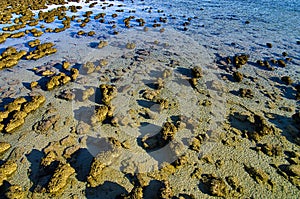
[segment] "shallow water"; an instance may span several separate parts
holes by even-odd
[[[43,42],[53,42],[58,52],[35,61],[23,59],[14,67],[0,71],[1,112],[5,109],[5,105],[17,97],[41,94],[46,96],[46,103],[37,111],[29,114],[24,125],[11,134],[2,132],[0,141],[11,143],[11,148],[1,156],[2,161],[11,160],[18,163],[18,172],[12,176],[1,190],[0,198],[10,184],[18,184],[25,190],[30,190],[25,197],[50,198],[54,195],[48,194],[47,181],[53,176],[42,169],[41,162],[49,151],[57,152],[59,162],[70,164],[76,171],[70,182],[57,197],[68,198],[113,198],[121,193],[125,194],[130,192],[134,186],[132,175],[149,173],[145,180],[150,180],[150,185],[144,186],[144,198],[156,198],[157,183],[164,179],[165,172],[159,170],[186,154],[188,163],[182,160],[183,167],[175,168],[176,172],[166,178],[170,183],[175,197],[186,194],[198,198],[214,198],[202,186],[201,177],[191,178],[192,174],[196,168],[200,168],[204,174],[215,174],[224,179],[231,175],[237,176],[245,191],[240,195],[230,188],[238,197],[271,198],[284,197],[297,198],[300,188],[292,184],[289,178],[278,174],[281,170],[269,165],[274,164],[282,166],[290,163],[288,153],[274,157],[270,157],[255,148],[260,144],[269,143],[282,146],[284,151],[299,152],[298,127],[290,117],[299,110],[299,101],[295,100],[296,89],[294,87],[300,83],[300,28],[300,2],[295,0],[281,1],[269,1],[265,0],[253,1],[232,0],[180,1],[126,1],[102,1],[92,9],[83,3],[69,3],[84,6],[76,14],[79,19],[84,19],[83,15],[88,9],[93,11],[91,21],[82,29],[79,22],[72,21],[69,29],[59,33],[46,33],[36,38],[29,34],[19,39],[8,38],[6,42],[0,45],[0,54],[9,46],[22,50],[31,51],[27,43],[37,38]],[[80,77],[75,81],[48,92],[42,85],[47,79],[35,73],[33,69],[47,67],[58,73],[63,71],[61,64],[64,60],[70,62],[72,67],[79,69]],[[95,126],[91,124],[91,118],[97,108],[102,105],[99,84],[114,84],[119,92],[112,101],[113,117],[119,119],[119,125],[112,125],[109,120]],[[142,139],[159,134],[166,121],[177,122],[183,120],[185,126],[177,132],[176,139],[165,146],[156,148],[152,151],[144,148]],[[260,141],[248,139],[247,131],[255,128],[242,120],[252,121],[255,114],[263,115],[276,130],[273,134],[264,136]],[[172,108],[161,109],[157,102],[145,98],[143,92],[154,89],[160,77],[165,81],[158,95],[164,99],[168,99]],[[106,169],[96,181],[87,180],[93,160],[100,153],[103,160],[107,158]],[[245,165],[250,165],[260,168],[270,176],[270,180],[264,184],[256,181],[244,169]],[[237,54],[249,54],[248,64],[238,69],[224,60],[227,56],[232,57]],[[283,68],[273,63],[274,70],[271,71],[257,65],[256,60],[282,59],[291,58]],[[47,131],[38,131],[37,126],[51,115],[58,115],[60,119]],[[146,20],[147,33],[135,20],[131,20],[132,28],[128,29],[124,25],[123,19],[130,16]],[[109,63],[88,75],[83,66],[88,62],[93,62],[96,66],[103,59]],[[192,74],[190,69],[197,65],[203,69],[203,75],[194,86],[191,82]],[[46,27],[41,29],[62,27],[61,19],[49,24],[41,22],[35,27],[39,30],[41,23]],[[242,98],[239,93],[240,88],[252,89],[253,98]],[[64,91],[72,92],[76,96],[71,102],[59,98]],[[236,71],[242,72],[244,78],[242,82],[235,82],[231,74]],[[116,138],[116,145],[123,143],[122,147],[110,151],[111,145],[106,138]],[[82,100],[82,93],[89,88],[95,89],[95,93],[86,100]],[[93,19],[95,15],[102,12],[106,13],[105,24]],[[286,75],[290,76],[293,81],[292,85],[285,85],[280,78]],[[78,30],[95,31],[95,36],[77,35]],[[191,150],[191,142],[195,138],[201,140],[197,150]],[[107,40],[110,44],[102,49],[96,48],[100,40]],[[33,81],[38,81],[42,86],[33,89],[28,85]],[[134,43],[136,47],[132,49],[126,49],[127,42]],[[167,70],[172,72],[169,77],[162,74]],[[75,13],[66,11],[67,16],[71,16]],[[267,48],[266,43],[272,43],[272,48]],[[46,11],[59,6],[51,5]],[[10,26],[0,23],[0,28]],[[119,14],[116,18],[111,17],[113,13]],[[159,22],[161,27],[152,27]],[[121,8],[125,12],[115,12]],[[287,52],[288,56],[283,56],[282,52]],[[22,31],[33,27],[26,26]],[[117,35],[112,34],[114,30],[118,31]]]

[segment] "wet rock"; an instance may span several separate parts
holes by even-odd
[[[119,147],[114,145],[113,144],[108,141],[109,142],[106,142],[111,144],[106,145],[106,150],[101,151],[100,153],[96,155],[96,156],[93,160],[87,180],[89,186],[94,187],[98,186],[99,182],[103,181],[102,177],[101,177],[107,168],[109,166],[120,156]]]
[[[108,42],[103,40],[101,40],[98,45],[97,47],[100,49],[106,47],[104,46],[108,46]]]
[[[95,109],[94,113],[91,118],[91,123],[92,125],[96,125],[98,123],[102,123],[106,118],[108,114],[109,108],[108,110],[108,106],[104,105],[100,105],[102,106],[95,107]]]
[[[71,77],[67,76],[65,73],[61,73],[59,74],[54,76],[50,78],[50,79],[47,83],[46,85],[46,89],[49,91],[54,89],[55,88],[59,86],[64,85],[71,81],[72,80]]]
[[[86,74],[90,74],[94,72],[96,68],[95,67],[94,63],[92,62],[86,62],[82,67],[82,68]]]
[[[262,152],[269,156],[280,156],[283,152],[283,150],[281,146],[268,144],[269,143],[266,143],[262,145],[261,148]]]
[[[300,112],[299,111],[297,112],[296,113],[292,115],[292,119],[296,122],[294,123],[300,124]]]
[[[191,176],[192,178],[201,179],[201,176],[203,172],[201,168],[195,168],[193,172],[192,171]]]
[[[210,195],[215,196],[222,197],[226,197],[228,194],[228,188],[225,182],[222,178],[217,177],[213,174],[203,174],[201,180],[201,182],[205,185],[207,190]]]
[[[18,62],[21,58],[27,54],[27,52],[22,50],[18,52],[15,48],[11,47],[8,47],[1,53],[0,58],[0,70],[6,68],[10,68],[18,64]]]
[[[142,199],[144,198],[143,191],[143,187],[139,186],[135,186],[130,192],[131,193],[125,194],[127,195],[123,194],[117,198],[120,199]]]
[[[66,70],[71,66],[70,62],[64,61],[62,65],[62,68]]]
[[[257,183],[262,184],[266,184],[269,180],[269,175],[263,171],[263,170],[259,168],[255,168],[250,166],[244,165],[244,168],[246,171]]]
[[[169,182],[165,180],[163,182],[162,180],[162,184],[160,189],[158,193],[158,198],[163,199],[168,199],[173,197],[173,194],[172,189]]]
[[[272,44],[270,43],[266,43],[266,45],[268,48],[272,48]]]
[[[285,84],[290,85],[294,82],[293,81],[289,76],[284,76],[281,78],[281,82],[282,80]]]
[[[257,60],[256,63],[260,66],[264,67],[269,70],[271,71],[275,70],[274,69],[267,60],[263,61],[261,60]],[[270,60],[271,62],[273,61],[271,60]]]
[[[7,150],[11,148],[11,145],[9,143],[5,142],[0,142],[0,155],[1,155],[7,151]]]
[[[36,45],[36,50],[33,51],[29,53],[26,57],[27,60],[32,60],[30,59],[36,60],[48,55],[50,55],[57,52],[57,49],[53,48],[54,44],[50,42],[46,43],[44,43],[37,46]]]
[[[130,43],[129,41],[126,45],[126,48],[129,49],[135,49],[136,46],[135,43]]]
[[[251,89],[246,89],[240,88],[239,91],[239,95],[244,98],[245,97],[252,99],[254,96]]]
[[[201,78],[203,75],[202,68],[198,66],[196,66],[192,68],[192,76],[195,78]]]
[[[144,91],[143,94],[143,98],[144,98],[151,101],[155,99],[158,95],[160,92],[159,90],[150,90],[148,89]]]
[[[286,62],[285,64],[284,60],[278,60],[278,65],[282,67],[286,67]]]
[[[233,61],[234,65],[238,68],[240,68],[248,62],[249,56],[250,55],[243,54],[241,55],[237,55],[233,57]]]
[[[8,199],[23,199],[25,197],[26,193],[26,191],[24,191],[22,187],[18,185],[13,185],[11,186],[6,190],[5,195],[7,198]]]
[[[288,54],[287,52],[282,52],[282,56],[286,57]]]
[[[292,176],[295,176],[299,178],[300,176],[300,166],[299,164],[295,165],[297,164],[292,164],[288,166],[287,167],[286,172]]]
[[[14,162],[12,161],[8,161],[6,162],[0,166],[0,186],[2,186],[4,181],[6,181],[17,169],[17,164]]]
[[[102,93],[102,100],[103,104],[108,105],[110,105],[111,101],[115,96],[116,98],[117,93],[117,89],[114,85],[103,84],[99,86],[101,87],[100,88]]]
[[[172,140],[174,139],[175,135],[178,130],[176,126],[172,123],[170,122],[166,122],[163,126],[161,132],[151,137],[146,136],[142,138],[142,142],[144,150],[145,149],[150,150],[154,149],[158,147],[162,147],[164,146]]]
[[[233,73],[233,77],[235,81],[240,82],[243,80],[243,74],[241,74],[241,73],[237,71]]]
[[[253,124],[255,129],[251,133],[250,131],[246,133],[247,137],[252,140],[259,141],[263,136],[273,134],[275,135],[276,131],[276,130],[274,126],[268,124],[265,118],[259,115],[254,115],[254,120]]]
[[[77,35],[84,35],[86,33],[82,30],[81,30],[77,32]]]
[[[94,36],[96,33],[94,31],[90,31],[86,34],[89,36]]]
[[[68,164],[64,164],[60,163],[60,164],[57,169],[56,169],[47,186],[47,189],[49,193],[56,193],[60,191],[67,185],[67,181],[70,176],[74,173],[75,173],[75,169],[74,169]]]

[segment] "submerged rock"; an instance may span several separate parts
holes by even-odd
[[[83,91],[82,96],[82,101],[84,101],[91,97],[93,94],[94,96],[95,91],[93,90],[95,89],[91,87]]]

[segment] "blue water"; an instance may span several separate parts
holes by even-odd
[[[180,20],[169,20],[174,25],[178,25],[185,20],[183,16],[190,17],[195,16],[199,18],[191,21],[191,25],[195,28],[200,25],[204,25],[205,28],[198,28],[198,33],[206,33],[214,30],[214,34],[229,34],[233,32],[238,31],[243,34],[245,30],[248,31],[252,30],[257,32],[255,34],[263,34],[274,39],[280,37],[288,37],[292,40],[300,39],[300,1],[291,0],[289,1],[267,1],[263,0],[257,1],[227,0],[195,1],[182,1],[179,0],[175,1],[164,1],[163,3],[160,1],[151,1],[152,8],[159,8],[163,7],[167,15],[171,14]],[[248,27],[245,25],[245,21],[249,21]]]
[[[279,57],[283,51],[287,51],[293,59],[292,69],[299,72],[300,58],[299,60],[300,45],[296,42],[300,40],[300,1],[294,0],[286,0],[288,1],[276,0],[271,1],[265,0],[258,0],[254,1],[248,0],[215,0],[193,1],[189,0],[163,1],[152,0],[154,1],[146,1],[138,3],[139,5],[144,4],[145,7],[151,7],[155,10],[159,9],[163,9],[166,17],[168,18],[168,24],[180,31],[190,36],[203,45],[217,53],[221,53],[229,55],[235,53],[244,52],[250,54],[254,58]],[[265,45],[268,41],[273,44],[272,50],[265,49]],[[187,18],[191,18],[190,23],[187,27],[186,31],[183,30],[183,23],[188,22]]]

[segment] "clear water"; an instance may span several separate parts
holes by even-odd
[[[293,63],[289,69],[299,74],[299,63],[300,45],[296,42],[300,40],[300,1],[294,0],[283,1],[279,0],[271,0],[273,1],[263,0],[254,1],[248,0],[228,0],[182,1],[178,0],[176,1],[144,1],[145,7],[153,7],[153,10],[159,9],[163,9],[165,14],[168,19],[168,24],[172,26],[176,29],[190,36],[201,44],[205,46],[215,54],[231,55],[237,53],[248,53],[253,59],[274,58],[280,58],[283,51],[289,52],[289,56],[293,58]],[[184,31],[183,23],[188,21],[189,16],[191,18],[190,25],[186,26],[188,30]],[[265,45],[268,42],[273,44],[272,50],[267,49]],[[283,70],[284,73],[289,72],[288,70]]]

